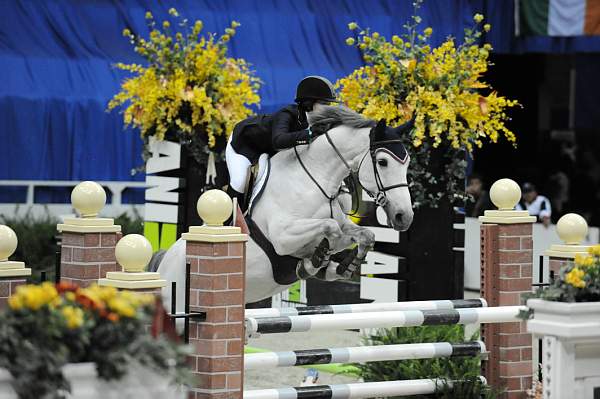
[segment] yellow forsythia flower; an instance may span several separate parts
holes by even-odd
[[[482,14],[480,14],[478,13],[474,15],[473,20],[477,23],[479,23],[483,21],[484,17]]]
[[[491,29],[491,25],[489,24],[485,24],[483,27],[483,28],[485,32],[489,32]]]
[[[427,27],[424,31],[423,33],[427,36],[430,36],[431,35],[433,31],[431,27]]]
[[[350,37],[346,39],[346,44],[350,46],[354,45],[355,43],[355,39]]]
[[[349,31],[350,30],[354,30],[358,28],[358,25],[354,22],[352,22],[348,24]]]
[[[244,60],[227,57],[226,44],[234,34],[240,22],[234,21],[221,37],[209,33],[206,37],[199,36],[204,24],[198,19],[187,32],[169,32],[170,21],[163,21],[164,32],[153,28],[153,21],[148,22],[151,29],[149,38],[131,37],[135,44],[135,51],[150,61],[148,66],[118,63],[115,67],[131,72],[132,76],[122,83],[120,92],[111,99],[107,108],[122,107],[124,124],[140,129],[141,136],[150,136],[162,141],[168,132],[180,132],[191,136],[206,134],[209,148],[214,148],[218,136],[229,137],[236,123],[252,114],[251,106],[260,102],[258,91],[261,83]],[[169,13],[176,18],[180,15],[172,8]],[[181,110],[186,110],[186,117],[181,117]],[[147,12],[147,19],[152,20],[152,15]],[[91,295],[99,296],[96,291]]]

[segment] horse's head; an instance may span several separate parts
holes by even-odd
[[[404,146],[400,141],[401,135],[406,134],[412,127],[412,121],[396,128],[387,127],[383,119],[370,131],[370,151],[362,161],[359,171],[359,179],[365,190],[375,198],[377,204],[385,210],[388,220],[388,225],[396,230],[405,231],[410,227],[414,214],[407,179],[407,172],[410,158]]]

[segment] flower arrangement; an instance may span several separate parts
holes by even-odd
[[[46,282],[39,285],[18,286],[16,293],[9,299],[9,307],[0,314],[0,368],[7,368],[13,377],[15,391],[22,398],[62,397],[61,392],[69,391],[69,386],[60,369],[68,363],[95,362],[99,377],[108,380],[122,378],[132,361],[169,375],[180,381],[186,378],[186,352],[183,347],[163,337],[152,337],[146,330],[153,313],[154,296],[139,294],[128,291],[119,291],[111,287],[92,286],[88,288],[79,288],[73,285],[62,283],[56,285]]]
[[[490,24],[483,24],[484,17],[480,14],[474,15],[474,26],[465,30],[465,40],[459,44],[451,36],[437,48],[431,48],[430,39],[433,32],[431,26],[419,31],[420,18],[416,13],[422,1],[416,0],[412,21],[404,25],[406,33],[401,36],[394,35],[389,41],[378,33],[360,27],[355,23],[350,23],[349,28],[356,36],[347,38],[346,43],[359,49],[366,64],[337,82],[341,99],[351,108],[373,119],[385,119],[390,125],[399,125],[414,117],[414,129],[405,142],[411,149],[412,162],[410,172],[415,206],[436,204],[446,192],[451,201],[465,199],[464,180],[465,159],[461,152],[472,152],[475,147],[481,147],[485,141],[496,142],[501,134],[512,143],[517,139],[504,123],[509,119],[506,110],[517,105],[517,101],[507,99],[499,95],[486,83],[480,80],[490,65],[488,58],[492,48],[490,44],[479,45],[483,33],[491,29]],[[443,147],[449,164],[442,176],[433,176],[427,169],[431,152],[439,147]],[[435,186],[438,191],[431,192],[427,187]]]
[[[545,288],[540,287],[536,292],[527,298],[539,298],[550,301],[569,302],[585,302],[600,301],[600,244],[590,247],[588,255],[576,255],[574,261],[561,269],[560,274],[552,283],[551,285]]]
[[[109,109],[123,107],[123,116],[125,124],[139,129],[146,143],[150,137],[162,141],[167,135],[189,145],[192,153],[200,164],[205,164],[210,151],[222,152],[227,138],[236,123],[253,113],[249,105],[259,104],[258,90],[260,82],[244,59],[235,59],[227,56],[227,44],[234,35],[240,24],[234,20],[221,36],[210,33],[202,36],[203,23],[199,20],[189,27],[187,19],[182,19],[176,9],[170,8],[169,15],[178,21],[177,27],[173,28],[170,21],[165,20],[159,26],[150,12],[145,13],[150,32],[149,39],[144,38],[126,29],[122,33],[135,47],[135,51],[147,61],[147,65],[117,63],[117,68],[131,72],[134,76],[125,80],[120,91],[108,104]]]

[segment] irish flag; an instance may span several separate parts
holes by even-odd
[[[564,37],[586,35],[600,35],[600,0],[515,0],[516,35],[560,36]]]

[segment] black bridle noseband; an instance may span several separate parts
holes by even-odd
[[[344,165],[348,172],[349,177],[361,187],[375,202],[379,206],[384,207],[388,202],[386,192],[398,188],[409,187],[409,183],[403,183],[387,186],[383,184],[377,165],[376,155],[378,151],[386,151],[397,160],[403,164],[408,160],[408,153],[405,153],[404,159],[400,159],[396,154],[386,148],[387,145],[396,144],[402,145],[402,141],[398,139],[374,141],[373,128],[370,134],[370,146],[369,150],[363,157],[356,171],[353,170],[337,148],[331,139],[328,132],[325,133],[326,139]],[[369,153],[373,168],[377,189],[375,194],[364,187],[358,175],[363,162]],[[331,218],[333,218],[333,208],[332,203],[339,196],[340,190],[339,188],[334,195],[328,195],[323,188],[311,174],[306,167],[301,159],[296,146],[294,146],[294,151],[297,159],[304,170],[321,192],[329,201]],[[358,209],[352,209],[349,215],[353,216],[357,215]],[[358,193],[356,188],[353,192],[353,203],[355,194],[358,199]],[[358,201],[356,201],[356,208],[358,208]]]

